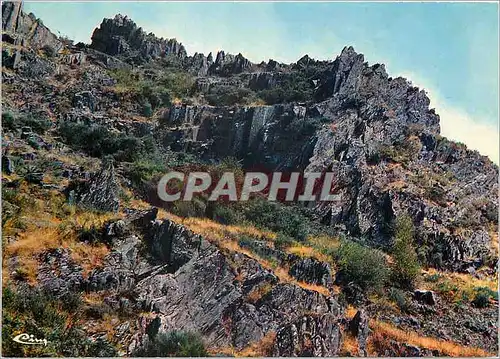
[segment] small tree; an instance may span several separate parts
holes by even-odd
[[[412,220],[407,214],[397,219],[395,229],[395,233],[394,244],[392,252],[394,262],[393,267],[393,278],[399,285],[405,288],[412,288],[420,272],[420,267],[417,254],[414,247],[414,226]]]

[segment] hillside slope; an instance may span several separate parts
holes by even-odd
[[[73,356],[158,355],[162,333],[191,332],[201,344],[168,353],[177,355],[306,356],[419,356],[438,355],[487,356],[497,352],[498,316],[497,271],[498,243],[498,167],[485,157],[439,135],[439,120],[425,93],[403,78],[391,78],[380,63],[371,66],[349,46],[333,61],[315,61],[306,55],[293,64],[251,63],[241,54],[188,54],[180,42],[147,34],[130,19],[121,15],[103,21],[93,34],[91,44],[76,44],[54,35],[35,16],[25,14],[18,3],[2,3],[2,226],[4,315],[2,349],[5,356]],[[269,203],[257,197],[246,203],[210,203],[203,194],[191,202],[161,203],[155,188],[161,175],[170,170],[207,170],[217,175],[231,169],[239,180],[246,170],[335,172],[335,192],[341,195],[341,202]],[[50,341],[46,347],[20,345],[11,339],[22,331]],[[406,237],[411,239],[401,253],[399,244]],[[409,282],[400,279],[413,272]],[[29,306],[39,302],[38,312]]]

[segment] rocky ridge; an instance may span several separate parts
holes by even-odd
[[[210,163],[232,155],[247,169],[258,167],[271,171],[331,171],[337,173],[336,187],[343,200],[338,203],[306,203],[316,221],[363,244],[388,250],[392,247],[391,223],[403,213],[409,213],[415,225],[419,255],[430,267],[473,274],[488,266],[493,273],[497,267],[490,263],[497,219],[498,168],[485,157],[439,136],[439,117],[429,106],[427,95],[404,79],[388,77],[383,65],[370,65],[349,46],[333,61],[316,61],[306,56],[290,66],[271,61],[255,65],[239,54],[235,56],[219,51],[214,62],[212,55],[188,55],[181,43],[147,34],[125,15],[105,20],[94,32],[91,45],[65,46],[34,16],[24,14],[16,3],[3,3],[3,45],[2,56],[6,70],[2,71],[3,84],[17,87],[3,98],[6,108],[23,113],[41,113],[51,118],[51,129],[70,124],[143,138],[150,135],[163,150],[196,155]],[[413,301],[419,319],[377,313],[374,303],[348,317],[345,305],[334,291],[335,276],[329,263],[310,257],[302,258],[262,245],[262,253],[270,254],[293,280],[287,281],[244,251],[231,250],[171,219],[158,219],[158,208],[143,212],[127,209],[120,197],[120,187],[130,182],[121,173],[125,162],[104,167],[91,176],[85,168],[63,164],[66,178],[82,182],[80,186],[54,186],[81,206],[106,211],[125,210],[125,217],[99,228],[98,239],[109,246],[110,253],[87,275],[66,249],[47,250],[39,256],[38,285],[58,294],[69,292],[105,293],[106,305],[114,309],[152,314],[120,322],[112,340],[122,342],[121,354],[130,354],[144,343],[151,333],[185,330],[200,332],[208,346],[223,352],[224,347],[239,351],[270,336],[275,337],[267,354],[279,356],[338,356],[351,336],[356,338],[355,352],[366,356],[370,318],[377,317],[443,339],[450,338],[450,327],[464,327],[464,337],[451,333],[455,341],[495,351],[493,309],[473,311],[489,325],[480,326],[471,316],[466,326],[455,310],[438,326],[433,321],[436,307],[445,312],[449,309],[440,300],[425,304],[417,294]],[[249,104],[221,105],[176,103],[159,109],[150,121],[139,118],[142,104],[108,90],[118,84],[109,71],[153,64],[180,69],[196,76],[194,87],[205,97],[221,88],[249,89],[253,91],[273,91],[304,75],[307,95],[304,100],[262,105]],[[36,128],[24,127],[8,133],[10,147],[30,145],[32,153],[23,154],[28,162],[44,151],[66,150],[62,139],[36,134]],[[394,341],[384,355],[440,355],[429,350]],[[26,175],[32,184],[52,189],[37,172]],[[48,46],[56,51],[55,57],[42,56],[36,51]],[[297,283],[316,284],[332,293],[308,289]],[[2,165],[12,157],[11,152],[3,151]],[[19,170],[9,161],[11,175]],[[131,142],[132,151],[140,149],[139,143]],[[250,299],[257,291],[262,295]]]

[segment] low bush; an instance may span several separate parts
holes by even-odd
[[[498,300],[498,293],[494,291],[487,287],[478,287],[474,288],[474,297],[472,302],[475,307],[481,308],[488,307],[490,304],[490,299],[493,299]]]
[[[241,213],[241,209],[239,208],[237,204],[233,204],[218,202],[209,202],[208,205],[210,208],[211,213],[210,213],[209,217],[222,224],[230,225],[235,224],[242,224],[245,220],[245,216]]]
[[[287,102],[291,102],[295,101],[300,102],[305,102],[313,99],[314,85],[308,78],[307,74],[300,72],[295,72],[283,78],[278,86],[260,91],[256,95],[270,105]]]
[[[389,291],[389,299],[390,299],[394,302],[395,302],[399,309],[403,312],[408,312],[410,308],[410,302],[407,297],[405,293],[405,292],[400,289],[396,288],[391,288]]]
[[[117,356],[117,351],[110,343],[104,340],[92,341],[87,337],[85,332],[76,323],[81,306],[80,296],[76,294],[67,294],[62,297],[56,297],[50,293],[25,286],[21,288],[6,286],[3,290],[2,304],[3,308],[2,333],[2,356],[24,357],[29,356],[67,356],[71,357],[84,356]],[[48,341],[47,346],[35,345],[30,346],[17,343],[12,340],[18,333],[28,333],[39,339],[44,339]]]
[[[147,147],[151,145],[147,138],[138,138],[121,133],[117,134],[100,125],[89,126],[84,124],[64,122],[59,126],[58,131],[65,143],[77,150],[81,150],[94,157],[102,157],[108,155],[112,155],[117,160],[131,162],[140,158],[145,154],[148,154],[151,149]]]
[[[197,357],[208,356],[201,337],[197,334],[189,332],[175,331],[167,333],[161,333],[146,341],[144,345],[133,352],[131,356],[138,357]]]
[[[345,284],[353,283],[367,291],[377,291],[381,289],[387,281],[389,273],[389,269],[387,265],[385,257],[382,252],[361,245],[355,242],[343,240],[336,252],[334,257],[339,269],[339,277]]]
[[[138,188],[158,175],[162,175],[166,173],[167,168],[161,157],[153,157],[148,158],[143,158],[135,160],[127,169],[126,176],[131,180],[133,187]]]
[[[294,241],[293,238],[292,238],[281,232],[279,232],[274,242],[274,244],[277,250],[278,249],[283,250],[292,245],[293,245]]]
[[[43,114],[34,114],[34,113],[15,115],[9,112],[3,112],[2,115],[2,126],[4,130],[19,131],[24,127],[30,127],[32,131],[38,134],[43,134],[47,131],[52,127],[52,122]]]
[[[262,199],[256,198],[247,203],[243,210],[245,217],[250,221],[258,225],[269,229],[276,232],[280,232],[298,241],[305,241],[309,232],[310,221],[304,216],[297,212],[296,208],[266,201]]]
[[[244,88],[240,88],[229,86],[220,86],[213,89],[210,94],[204,95],[210,105],[217,106],[230,106],[238,104],[248,104],[252,102],[255,98],[252,91]]]
[[[57,53],[55,49],[52,46],[48,45],[44,45],[42,48],[43,53],[48,57],[51,58],[55,57]]]

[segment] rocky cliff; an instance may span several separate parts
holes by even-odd
[[[3,286],[8,290],[5,327],[8,333],[27,329],[54,342],[47,348],[24,349],[9,339],[2,347],[9,355],[113,356],[138,354],[163,334],[179,331],[199,334],[209,354],[255,356],[371,356],[488,355],[497,351],[498,298],[491,293],[497,284],[498,168],[488,158],[440,135],[439,116],[430,106],[427,94],[403,78],[391,78],[380,64],[371,65],[351,47],[345,47],[335,60],[317,61],[306,55],[293,64],[251,63],[241,54],[189,55],[179,41],[149,35],[125,15],[104,20],[93,32],[91,44],[72,45],[52,34],[38,19],[23,12],[20,3],[2,3],[2,193],[4,268]],[[240,205],[209,204],[203,196],[190,203],[163,204],[155,198],[157,179],[168,169],[226,171],[335,172],[334,188],[342,201],[264,205],[256,199]],[[418,279],[411,288],[398,285],[389,273],[394,273],[395,224],[407,214],[414,229],[412,250],[419,261]],[[34,290],[51,295],[38,300],[42,317],[26,308]],[[54,331],[47,326],[45,314],[62,327]],[[360,268],[347,266],[346,257],[351,258]],[[57,301],[72,303],[71,309],[59,306]]]

